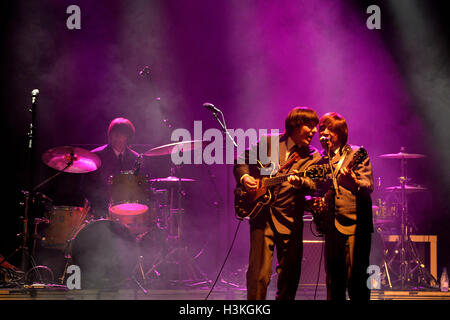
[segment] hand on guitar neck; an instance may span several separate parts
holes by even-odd
[[[242,178],[242,183],[247,191],[254,191],[260,187],[259,183],[260,181],[259,179],[255,179],[253,176],[247,175]],[[303,183],[303,178],[298,175],[299,171],[297,170],[293,170],[292,174],[287,177],[287,181],[292,185],[297,188],[301,186]]]

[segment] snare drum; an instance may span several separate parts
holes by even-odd
[[[150,189],[147,178],[139,175],[134,175],[133,171],[123,171],[120,174],[110,177],[109,184],[110,193],[109,214],[112,220],[117,220],[126,225],[145,225],[153,222],[155,212],[154,208],[155,206],[150,199]]]

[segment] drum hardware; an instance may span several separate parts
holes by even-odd
[[[146,275],[153,273],[159,274],[158,268],[161,264],[165,263],[176,267],[176,277],[181,284],[184,281],[194,281],[203,280],[207,278],[197,265],[195,261],[188,252],[188,247],[183,245],[183,220],[185,211],[181,204],[181,200],[186,194],[182,187],[182,183],[195,181],[194,179],[180,178],[175,175],[175,168],[171,168],[171,176],[165,178],[153,179],[150,182],[167,187],[168,193],[168,201],[166,209],[167,217],[167,250],[161,250],[158,256],[153,263],[150,268],[146,273]],[[186,275],[184,280],[183,273]]]
[[[35,252],[36,248],[36,244],[37,240],[45,240],[45,238],[39,234],[38,229],[39,224],[49,224],[50,222],[50,220],[46,218],[35,218],[34,221],[34,233],[32,237],[33,239],[33,245],[32,252]]]
[[[169,209],[170,211],[169,204],[169,190],[167,189],[153,189],[153,195],[155,199],[156,205],[157,203],[157,208],[156,225],[161,229],[167,229],[168,225]]]
[[[152,273],[159,275],[158,267],[164,263],[174,265],[176,269],[177,279],[182,281],[182,275],[183,271],[187,273],[186,277],[190,280],[206,279],[205,275],[196,264],[196,263],[188,253],[187,247],[182,245],[182,237],[184,209],[181,205],[181,200],[186,194],[182,187],[182,183],[194,182],[194,179],[184,178],[178,177],[176,173],[177,167],[171,167],[171,173],[168,177],[149,180],[152,184],[165,189],[158,190],[167,190],[167,204],[163,204],[159,203],[159,208],[165,211],[164,217],[162,223],[168,230],[167,242],[168,250],[161,250],[149,269],[145,274],[147,276]],[[204,147],[211,142],[207,141],[197,140],[193,141],[177,142],[153,148],[143,154],[148,157],[162,156],[180,152],[190,152]]]
[[[32,188],[33,176],[33,165],[30,165],[30,181],[29,186],[31,191],[22,191],[25,198],[23,203],[24,209],[24,216],[20,217],[23,223],[23,232],[19,234],[22,238],[22,245],[6,258],[9,259],[20,251],[22,251],[21,262],[21,269],[26,273],[30,262],[32,266],[31,270],[39,273],[39,269],[48,268],[44,266],[37,266],[34,259],[37,240],[41,240],[45,238],[40,235],[37,229],[38,225],[43,223],[47,223],[48,218],[37,218],[33,221],[35,226],[33,235],[29,237],[28,225],[31,212],[31,204],[36,201],[37,196],[52,201],[48,197],[37,191],[42,187],[60,175],[65,172],[70,173],[83,173],[97,170],[100,166],[101,162],[98,156],[82,148],[68,147],[58,147],[47,150],[41,157],[44,163],[58,172]],[[34,127],[33,120],[30,126],[29,138],[30,136],[29,147],[31,151],[33,148]],[[28,246],[28,242],[30,238],[33,240],[31,252]],[[35,118],[33,113],[32,118]]]
[[[183,245],[183,226],[184,208],[182,208],[181,201],[186,194],[182,188],[182,184],[196,181],[193,179],[179,177],[176,169],[180,167],[173,166],[170,171],[170,175],[164,178],[151,179],[150,182],[163,190],[167,190],[167,201],[166,205],[158,204],[166,211],[164,224],[168,231],[167,242],[168,249],[159,251],[158,255],[151,265],[150,269],[146,273],[146,275],[153,274],[161,274],[158,271],[159,266],[165,263],[173,265],[176,269],[177,279],[183,282],[183,277],[182,272],[186,273],[186,277],[188,281],[193,280],[195,281],[207,279],[207,278],[197,265],[194,259],[189,255],[187,247]],[[170,155],[175,153],[184,152],[189,152],[203,148],[210,143],[210,141],[195,140],[191,141],[185,141],[172,143],[153,148],[144,153],[144,156],[150,157]]]
[[[46,223],[48,219],[44,218],[35,218],[34,221],[35,227],[34,232],[30,237],[29,232],[29,226],[28,228],[29,219],[32,213],[31,207],[32,203],[37,202],[36,198],[39,198],[43,196],[43,194],[35,191],[45,183],[41,183],[41,184],[34,188],[33,188],[32,192],[26,191],[21,191],[25,198],[24,202],[19,204],[24,206],[24,216],[18,217],[22,220],[23,226],[23,231],[16,235],[22,238],[22,244],[18,247],[8,256],[3,260],[5,261],[9,260],[16,254],[20,251],[22,252],[21,257],[21,271],[25,272],[25,273],[29,270],[34,270],[35,273],[39,273],[39,269],[36,263],[35,259],[36,241],[42,238],[37,231],[37,226],[42,223]],[[32,240],[31,251],[28,245],[29,240]],[[28,269],[30,263],[31,265],[31,269]],[[4,261],[0,260],[0,265]],[[52,179],[47,179],[46,183],[47,182]],[[45,198],[49,199],[48,197],[44,196]],[[56,177],[55,174],[52,178]],[[28,278],[23,278],[26,280]]]
[[[400,240],[394,249],[391,257],[384,261],[383,265],[388,275],[390,269],[392,273],[396,273],[392,266],[399,256],[399,262],[398,279],[394,282],[400,282],[400,288],[405,289],[407,284],[412,286],[412,280],[413,273],[418,269],[420,276],[416,285],[420,285],[420,282],[425,283],[427,277],[431,285],[436,284],[437,281],[426,268],[420,257],[418,256],[416,248],[410,237],[411,229],[411,225],[408,220],[407,193],[423,191],[427,189],[420,186],[407,185],[407,159],[417,159],[426,157],[425,155],[417,154],[409,154],[405,152],[405,148],[403,146],[398,154],[388,154],[380,155],[379,158],[390,159],[400,159],[400,175],[399,179],[400,185],[392,187],[386,188],[386,190],[399,193],[400,197],[400,232],[399,236]],[[393,287],[389,276],[389,282],[391,288]],[[384,255],[388,255],[387,251]]]
[[[137,268],[142,279],[144,281],[144,285],[148,284],[147,283],[147,280],[145,276],[144,268],[143,264],[144,262],[144,258],[141,254],[138,258],[138,262],[136,268]],[[140,284],[134,276],[132,276],[132,278],[144,292],[146,294],[147,292],[144,287]]]

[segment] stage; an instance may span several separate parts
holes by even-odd
[[[370,257],[367,282],[373,301],[450,301],[450,293],[439,290],[449,284],[445,275],[450,265],[450,208],[449,204],[450,170],[441,170],[450,160],[449,141],[450,93],[448,1],[364,0],[307,0],[272,2],[209,1],[79,0],[76,5],[60,0],[3,1],[1,7],[3,65],[0,91],[1,117],[4,121],[2,199],[0,227],[0,301],[20,306],[21,301],[135,301],[176,312],[169,302],[180,305],[229,301],[247,305],[247,271],[263,264],[248,258],[255,247],[249,212],[261,209],[275,240],[264,254],[273,255],[272,268],[264,266],[264,287],[272,271],[266,303],[275,301],[278,270],[295,269],[287,284],[299,283],[295,302],[327,302],[326,277],[336,270],[332,260],[351,251],[329,249],[337,242],[323,236],[314,203],[327,207],[325,189],[337,192],[324,212],[336,214],[345,222],[339,231],[349,237],[363,230],[366,249],[361,256]],[[239,168],[240,160],[258,149],[257,164],[265,164],[261,142],[279,135],[284,139],[270,145],[278,147],[272,165],[287,172],[270,172],[271,181],[254,162]],[[311,119],[329,119],[331,113],[342,125],[342,131]],[[292,110],[312,111],[310,119],[304,115],[290,124]],[[293,234],[297,249],[287,254],[284,245]],[[252,190],[249,176],[258,180],[258,197],[253,197]],[[293,132],[299,128],[310,134],[301,139]],[[344,207],[339,191],[348,197]],[[314,308],[319,316],[327,308]],[[355,173],[352,179],[341,170]],[[295,263],[284,265],[287,256]],[[339,150],[340,160],[332,163]]]
[[[106,290],[87,289],[75,290],[70,290],[62,288],[46,288],[12,289],[4,288],[0,289],[0,300],[195,300],[199,301],[210,300],[246,300],[246,290],[242,288],[233,289],[229,288],[220,288],[214,291],[208,296],[210,290],[206,288],[174,289],[169,290],[149,289],[146,294],[138,288],[134,289]],[[410,291],[390,290],[371,290],[371,300],[450,300],[450,292],[443,292],[435,290],[414,290]],[[316,293],[316,300],[326,300],[326,294],[324,286],[319,286],[316,292],[314,286],[300,286],[297,292],[296,300],[310,301],[314,299],[314,294]],[[274,300],[274,291],[268,292],[268,300]]]

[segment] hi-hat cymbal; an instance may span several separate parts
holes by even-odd
[[[71,173],[85,173],[94,171],[98,169],[101,165],[101,161],[99,156],[85,149],[76,147],[67,146],[58,147],[52,148],[44,152],[42,156],[42,161],[48,166],[56,170],[60,171],[64,170],[64,172]],[[68,166],[71,160],[72,160],[72,164]]]
[[[211,141],[194,140],[192,141],[187,141],[177,142],[153,148],[145,152],[144,155],[149,157],[158,156],[169,155],[173,153],[184,152],[192,151],[197,149],[204,148]]]
[[[419,192],[427,190],[428,189],[419,185],[405,185],[405,191],[409,193],[412,192]],[[386,190],[395,192],[398,191],[402,191],[402,186],[400,185],[398,186],[387,187]]]
[[[188,178],[181,178],[174,176],[167,176],[169,177],[151,179],[148,181],[155,182],[192,182],[196,181],[196,180]]]
[[[391,159],[412,159],[425,158],[426,156],[427,155],[417,154],[412,154],[401,152],[397,153],[389,154],[383,154],[379,156],[380,158]]]

